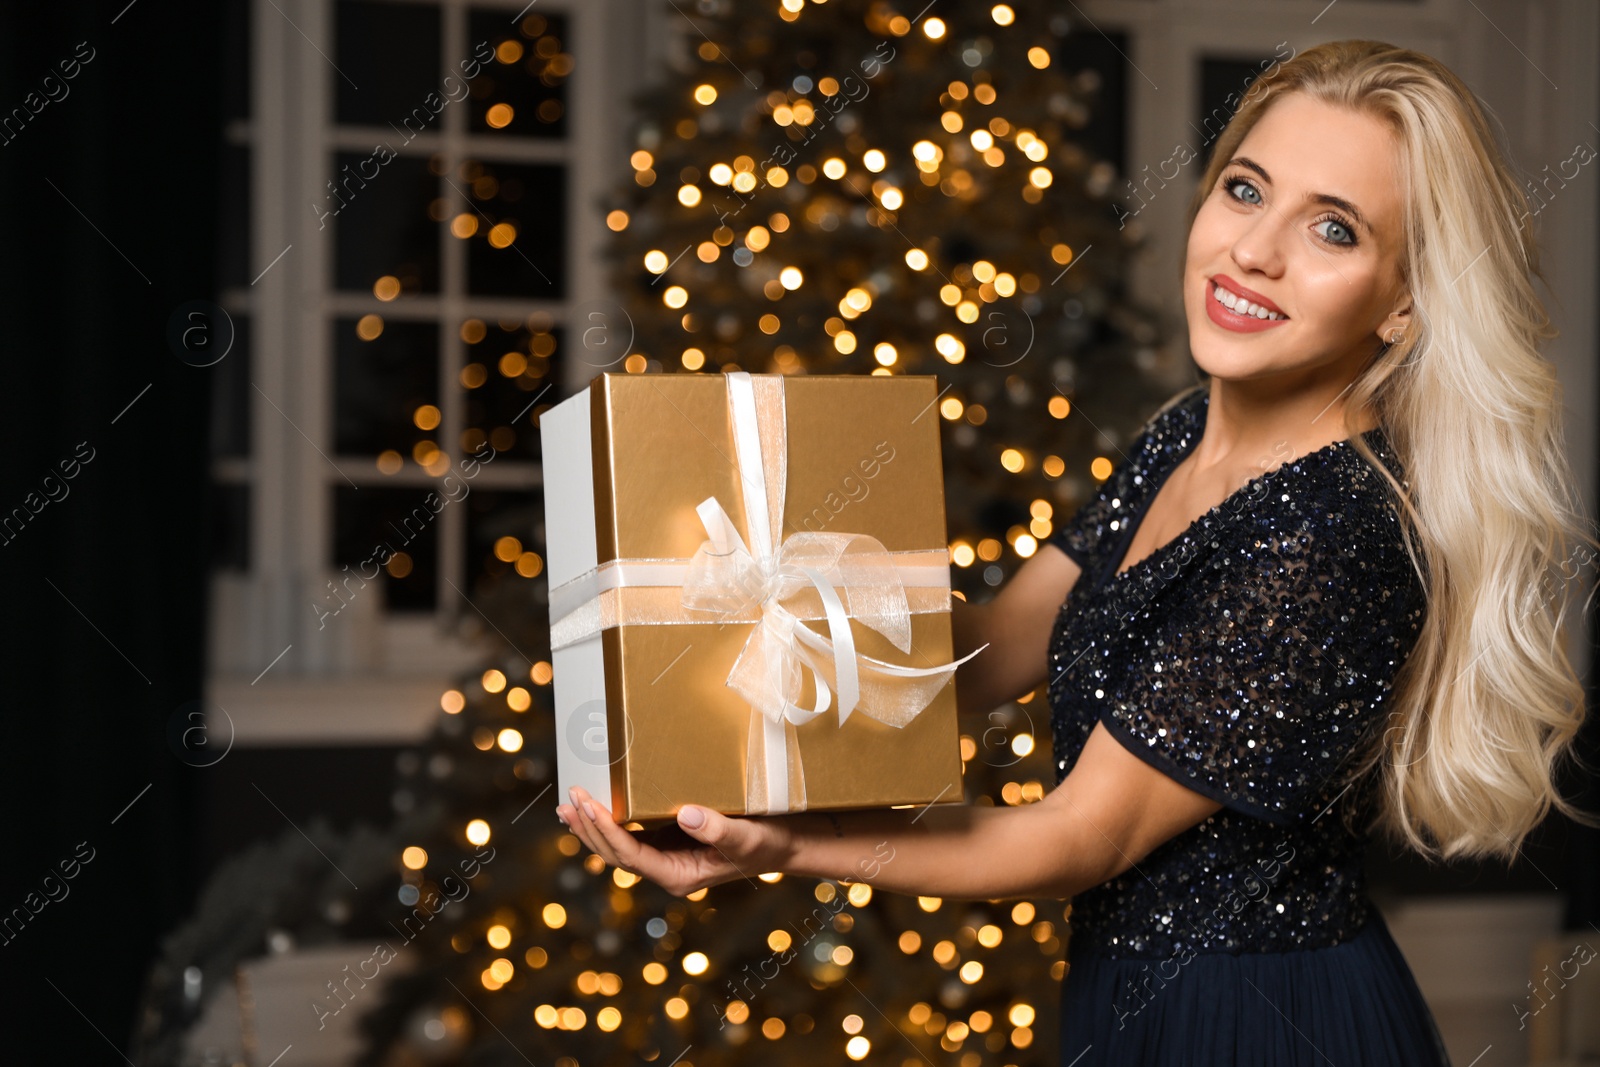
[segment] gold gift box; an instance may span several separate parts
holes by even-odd
[[[559,804],[572,784],[583,785],[621,820],[657,823],[692,801],[728,814],[751,814],[747,801],[752,746],[752,705],[726,681],[760,617],[721,622],[711,614],[704,622],[611,625],[553,655],[557,711]],[[726,375],[608,373],[597,376],[586,390],[543,413],[546,532],[554,634],[560,587],[612,560],[689,560],[709,537],[696,506],[714,496],[753,550]],[[935,587],[907,588],[911,641],[909,654],[857,618],[848,623],[858,653],[910,668],[947,666],[952,659],[948,560],[936,383],[933,375],[747,375],[751,379],[780,380],[787,449],[780,540],[801,531],[870,534],[888,551],[929,564]],[[964,794],[953,677],[909,723],[894,727],[857,709],[841,725],[835,692],[825,713],[798,726],[785,724],[789,810],[839,810],[961,801]],[[681,588],[615,589],[643,612],[673,610]],[[810,588],[794,600],[811,608],[800,624],[826,637],[830,633],[818,591]],[[798,707],[813,709],[817,690],[811,671],[804,671]],[[768,485],[775,485],[771,460],[762,453]]]

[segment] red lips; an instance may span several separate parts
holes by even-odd
[[[1208,288],[1202,299],[1205,306],[1205,313],[1211,322],[1233,333],[1253,333],[1262,332],[1285,326],[1289,318],[1265,318],[1228,308],[1216,298],[1208,282]],[[1223,288],[1230,288],[1232,283],[1223,276],[1218,274],[1217,281],[1221,282]],[[1261,301],[1259,294],[1249,294]],[[1269,301],[1260,306],[1272,307]]]
[[[1273,313],[1287,315],[1275,303],[1261,294],[1242,286],[1226,275],[1219,274],[1212,277],[1212,281],[1220,286]]]

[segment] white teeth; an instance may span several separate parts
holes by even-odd
[[[1272,312],[1254,303],[1247,301],[1213,282],[1213,293],[1216,300],[1235,312],[1267,320],[1279,320],[1287,317],[1279,313]]]

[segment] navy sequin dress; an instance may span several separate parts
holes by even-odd
[[[1352,782],[1346,771],[1385,728],[1393,679],[1420,631],[1426,605],[1382,477],[1344,439],[1265,472],[1198,519],[1175,539],[1117,575],[1138,523],[1161,484],[1200,440],[1210,402],[1203,386],[1152,418],[1094,496],[1050,539],[1083,568],[1051,631],[1049,687],[1057,781],[1066,777],[1097,723],[1149,765],[1224,807],[1160,846],[1132,869],[1074,898],[1062,1008],[1061,1062],[1067,1064],[1162,1065],[1432,1067],[1448,1062],[1430,1013],[1380,917],[1363,893],[1364,821],[1376,799],[1373,774]],[[1397,478],[1404,475],[1380,429],[1363,436]]]

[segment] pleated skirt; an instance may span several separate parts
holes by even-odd
[[[1449,1059],[1431,1014],[1406,963],[1377,912],[1352,940],[1330,947],[1285,952],[1193,954],[1187,961],[1114,958],[1088,951],[1074,952],[1061,991],[1061,1067],[1127,1067],[1449,1067]]]

